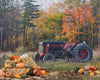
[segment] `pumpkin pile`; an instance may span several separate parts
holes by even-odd
[[[20,78],[26,78],[32,76],[48,75],[48,71],[40,66],[38,67],[37,65],[33,65],[32,67],[23,62],[23,61],[21,60],[25,58],[29,56],[25,54],[21,56],[15,56],[12,54],[11,56],[10,54],[9,60],[7,60],[5,61],[5,65],[3,69],[1,70],[0,71],[0,77],[6,77],[13,78],[11,77]],[[31,60],[30,62],[32,62]]]
[[[100,71],[96,70],[97,69],[93,66],[88,65],[84,66],[84,68],[75,67],[74,70],[75,74],[76,73],[87,75],[92,76],[100,74]]]

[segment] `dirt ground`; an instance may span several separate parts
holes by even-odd
[[[39,77],[33,76],[29,78],[22,79],[10,78],[0,78],[0,80],[100,80],[100,75],[92,76],[93,77],[89,76],[80,74],[76,73],[75,74],[72,70],[72,73],[71,71],[63,72],[65,71],[56,72],[58,71],[54,72],[50,72],[48,75],[42,76],[37,76]]]

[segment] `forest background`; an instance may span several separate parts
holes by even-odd
[[[0,50],[3,51],[16,51],[17,49],[21,49],[30,51],[34,51],[38,50],[39,42],[42,41],[63,41],[67,43],[76,42],[82,42],[86,41],[86,43],[90,45],[93,49],[100,48],[100,13],[99,15],[100,9],[100,0],[87,0],[89,1],[81,0],[65,0],[64,2],[60,2],[52,4],[47,10],[44,10],[40,8],[42,6],[34,4],[37,1],[33,0],[20,0],[24,3],[23,4],[19,4],[21,3],[17,0],[0,0]],[[86,24],[84,24],[84,16],[86,19]],[[86,31],[84,32],[84,26],[86,26]],[[84,33],[86,34],[86,37],[84,37]],[[85,15],[84,13],[85,11]]]

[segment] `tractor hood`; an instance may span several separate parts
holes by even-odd
[[[65,45],[64,49],[67,51],[68,48],[72,48],[77,44],[75,43],[70,43],[66,45]]]

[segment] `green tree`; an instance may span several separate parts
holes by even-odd
[[[33,41],[33,43],[36,43],[34,42],[34,27],[36,26],[34,25],[34,18],[36,18],[39,17],[39,13],[38,12],[39,10],[38,10],[39,5],[34,5],[34,4],[36,1],[35,0],[22,0],[24,2],[23,8],[24,8],[24,12],[22,17],[22,24],[23,24],[23,46],[25,48],[25,46],[27,46],[28,43],[27,43],[27,30],[28,28],[32,28],[32,41]],[[26,37],[25,36],[26,35]],[[26,38],[26,40],[25,39]],[[26,34],[25,33],[26,33]],[[26,41],[26,42],[25,42]]]
[[[37,27],[35,27],[35,35],[37,46],[38,44],[38,42],[43,41],[61,41],[62,39],[60,33],[62,29],[61,27],[62,23],[62,18],[64,17],[64,13],[58,13],[60,14],[55,13],[55,14],[50,13],[52,14],[48,13],[42,12],[42,14],[37,20],[36,18],[36,23]]]

